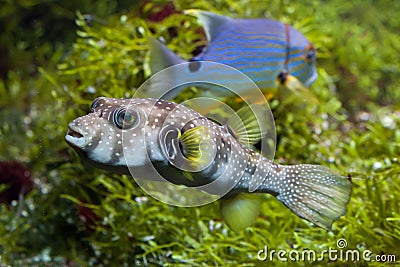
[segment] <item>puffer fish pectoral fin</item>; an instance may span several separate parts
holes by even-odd
[[[255,223],[258,216],[261,208],[262,198],[260,194],[251,194],[242,193],[232,196],[226,196],[220,199],[220,208],[221,214],[223,219],[230,229],[236,232],[238,232],[250,226]]]
[[[191,164],[195,168],[192,170],[197,171],[206,167],[212,160],[214,156],[212,152],[213,149],[210,134],[210,129],[205,126],[197,126],[186,131],[178,137],[183,151],[183,154],[186,158]]]
[[[151,58],[150,56],[150,66],[152,73],[153,74],[173,65],[179,64],[185,62],[187,62],[178,56],[163,44],[155,38],[149,37],[148,36],[148,40]]]
[[[344,177],[337,174],[330,169],[322,166],[316,165],[301,164],[290,166],[282,166],[280,171],[284,176],[281,180],[285,180],[279,193],[276,198],[280,201],[297,215],[311,222],[316,225],[329,231],[333,222],[340,218],[346,211],[346,206],[350,200],[352,185],[351,181],[348,177]]]
[[[306,101],[315,104],[319,104],[319,101],[317,97],[311,92],[309,88],[305,87],[302,82],[301,82],[294,76],[293,76],[286,72],[283,72],[278,75],[277,80],[278,84],[283,87],[286,88],[292,92],[293,92],[295,97],[300,97],[302,101]]]
[[[194,181],[193,172],[197,172],[207,167],[211,162],[215,155],[210,137],[210,129],[204,126],[197,126],[182,133],[180,130],[172,126],[165,126],[160,132],[159,137],[160,135],[159,143],[164,154],[168,160],[169,163],[178,168],[183,176],[190,181]]]
[[[247,105],[238,110],[237,112],[228,119],[227,124],[232,131],[237,140],[241,143],[248,146],[253,145],[260,141],[265,135],[271,132],[274,128],[274,124],[272,116],[265,108],[258,104],[253,104],[251,105]]]
[[[215,38],[219,33],[219,27],[227,22],[228,21],[232,19],[230,18],[213,13],[201,10],[195,9],[188,9],[190,10],[185,10],[184,13],[187,14],[192,15],[198,18],[203,25],[206,35],[208,41],[210,42],[215,39]]]

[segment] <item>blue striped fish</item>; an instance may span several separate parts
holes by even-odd
[[[264,92],[283,85],[291,89],[295,89],[311,85],[318,77],[315,65],[315,50],[312,44],[297,30],[291,26],[278,21],[266,19],[235,19],[204,11],[190,10],[185,13],[197,16],[204,26],[208,44],[201,53],[190,60],[194,64],[188,64],[186,69],[181,68],[174,78],[182,81],[174,81],[175,84],[183,83],[188,79],[184,77],[190,75],[194,77],[198,77],[202,80],[210,74],[210,69],[201,67],[201,61],[212,61],[228,65],[246,74]],[[151,39],[150,44],[151,59],[150,63],[153,74],[170,66],[185,62],[157,40]],[[162,90],[165,90],[166,86],[153,86],[148,88],[149,96],[153,97],[162,95]],[[225,78],[233,84],[241,82],[225,74]],[[239,85],[236,92],[240,95],[248,88]],[[169,94],[169,98],[178,94],[182,87]],[[221,75],[220,79],[224,79],[224,75],[216,71],[216,75]]]

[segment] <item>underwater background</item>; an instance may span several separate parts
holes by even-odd
[[[383,258],[390,265],[400,265],[400,37],[400,2],[387,0],[373,1],[354,0],[320,1],[238,1],[230,0],[208,1],[81,1],[1,0],[0,8],[0,266],[229,266],[318,265],[381,266]],[[254,226],[238,233],[230,231],[221,219],[217,202],[197,208],[183,208],[165,205],[149,196],[128,176],[113,175],[85,166],[64,140],[68,122],[78,116],[86,114],[93,99],[98,96],[115,97],[131,97],[139,86],[150,76],[147,36],[162,37],[170,49],[185,59],[191,59],[207,44],[202,27],[196,18],[182,14],[183,10],[196,8],[236,18],[270,18],[292,24],[313,43],[317,51],[318,78],[309,90],[319,99],[319,105],[306,105],[288,93],[275,92],[269,103],[274,114],[278,140],[275,162],[285,164],[311,163],[324,165],[353,178],[353,192],[346,214],[333,224],[332,231],[326,232],[297,217],[271,196],[263,205],[262,213]],[[260,260],[257,253],[266,247],[270,250],[298,251],[313,250],[319,255],[326,249],[360,251],[360,260],[330,259],[326,257],[321,261],[298,261]],[[183,100],[196,95],[196,89],[190,89],[178,97]],[[366,261],[362,258],[363,252],[370,252],[374,260]]]

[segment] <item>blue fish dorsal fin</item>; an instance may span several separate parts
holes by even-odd
[[[182,59],[174,53],[163,44],[155,38],[149,37],[148,36],[148,40],[151,58],[150,56],[150,66],[152,73],[153,74],[173,65],[179,64],[184,62],[186,61]]]
[[[208,41],[210,42],[215,39],[219,32],[219,27],[229,21],[231,18],[223,16],[213,13],[201,10],[195,9],[190,9],[183,12],[186,14],[193,15],[199,19],[203,25],[206,35]]]

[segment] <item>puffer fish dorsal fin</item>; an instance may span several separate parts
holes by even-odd
[[[229,130],[232,131],[232,135],[242,144],[250,146],[255,144],[261,140],[265,135],[274,129],[273,119],[269,113],[261,105],[255,104],[247,105],[238,110],[237,112],[228,119],[227,124]]]
[[[161,42],[154,38],[150,37],[148,37],[149,48],[151,57],[150,58],[150,66],[152,73],[153,74],[173,65],[179,64],[184,62],[186,61],[182,59],[174,53],[163,44]]]
[[[223,219],[230,229],[236,232],[238,232],[250,226],[255,223],[260,211],[261,207],[262,200],[261,195],[257,194],[253,195],[242,193],[231,197],[232,196],[225,197],[220,200],[220,211]]]
[[[215,39],[219,32],[219,27],[224,24],[228,21],[232,19],[231,18],[223,16],[213,13],[201,10],[195,9],[190,9],[183,12],[186,14],[192,15],[198,18],[203,25],[206,35],[208,41],[210,42]]]

